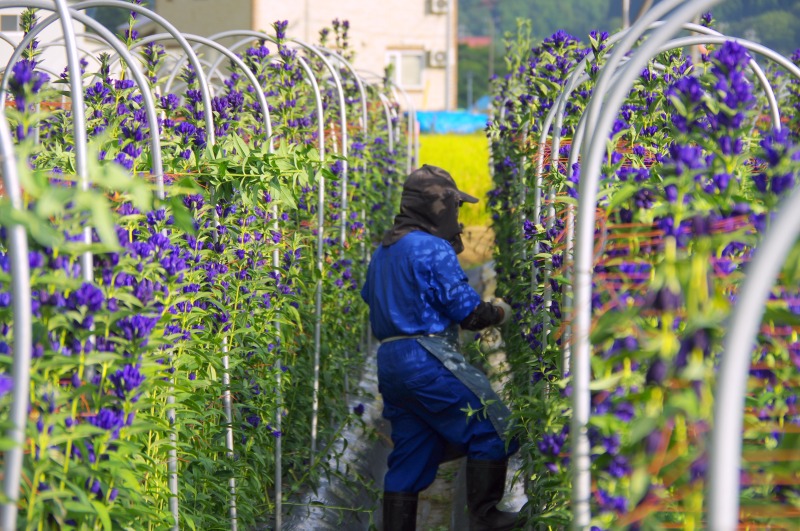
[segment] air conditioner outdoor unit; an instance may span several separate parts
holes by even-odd
[[[429,67],[436,68],[444,68],[447,63],[447,51],[429,51],[427,55],[427,62]]]
[[[445,14],[448,12],[449,2],[451,0],[429,0],[430,4],[430,14]]]

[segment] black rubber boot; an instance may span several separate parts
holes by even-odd
[[[383,531],[416,531],[416,518],[418,499],[418,494],[414,493],[400,492],[384,492],[383,505]]]
[[[481,460],[467,459],[467,502],[469,513],[470,531],[509,531],[515,528],[518,522],[519,512],[506,512],[498,510],[496,506],[502,499],[505,487],[507,460]]]

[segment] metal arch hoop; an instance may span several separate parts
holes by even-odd
[[[739,521],[739,499],[744,399],[751,362],[751,349],[755,342],[769,294],[788,253],[800,233],[800,188],[795,188],[791,195],[783,202],[777,215],[750,263],[727,328],[714,396],[714,424],[711,429],[707,494],[708,498],[707,511],[709,529],[735,529]]]
[[[265,108],[264,117],[264,123],[269,141],[269,153],[274,152],[274,141],[272,133],[272,128],[269,110],[264,92],[254,74],[238,56],[226,47],[213,40],[201,36],[183,33],[183,37],[189,42],[193,42],[207,46],[217,51],[235,63],[238,67],[242,69],[249,82],[255,84],[254,87],[259,104]],[[173,39],[173,35],[166,33],[159,33],[147,37],[135,43],[130,49],[131,51],[151,43]]]
[[[394,150],[394,143],[393,132],[391,124],[392,120],[392,113],[390,103],[387,98],[382,92],[378,92],[379,99],[381,102],[384,112],[385,119],[387,123],[387,137],[389,150],[392,151]]]
[[[316,288],[315,306],[314,359],[314,369],[312,401],[311,438],[310,452],[312,456],[316,453],[319,406],[319,399],[321,344],[322,312],[322,279],[320,275]],[[320,177],[318,195],[317,268],[321,275],[323,270],[324,252],[324,224],[325,184],[324,178]],[[319,136],[320,146],[320,162],[325,163],[324,142],[324,115],[322,111],[321,93],[315,77],[307,63],[302,57],[297,57],[298,61],[303,67],[314,91],[318,107],[320,132]],[[266,33],[249,30],[223,32],[212,36],[211,39],[244,36],[267,40],[277,45],[276,39]],[[321,58],[326,63],[333,74],[342,104],[342,111],[341,115],[343,132],[342,141],[344,154],[346,157],[346,118],[344,114],[344,98],[341,86],[333,68],[325,59]],[[342,186],[346,186],[346,178]]]
[[[800,232],[800,188],[796,188],[790,197],[784,201],[776,219],[756,252],[756,256],[748,266],[748,272],[729,322],[718,374],[714,405],[714,423],[710,437],[709,467],[707,492],[709,499],[708,505],[709,529],[727,529],[735,527],[738,521],[741,451],[741,432],[743,424],[744,397],[752,347],[770,290],[789,250]],[[677,39],[659,47],[656,54],[675,48],[700,44],[721,44],[732,41],[779,64],[796,78],[800,80],[800,69],[794,63],[775,51],[751,41],[720,36],[697,36]],[[775,121],[775,128],[780,131],[780,121]]]
[[[319,369],[319,358],[321,350],[321,320],[322,298],[322,285],[321,277],[317,284],[316,295],[315,351],[314,405],[316,406],[312,412],[312,428],[316,425],[318,410]],[[298,61],[305,73],[308,81],[311,85],[315,98],[318,120],[318,134],[320,162],[325,162],[325,155],[324,116],[320,91],[315,76],[306,62],[302,57],[298,57]],[[324,252],[324,210],[325,182],[324,177],[320,177],[319,181],[317,257],[317,267],[321,274]],[[276,473],[275,504],[276,528],[280,529],[282,524],[282,499],[281,444],[279,438],[276,444]],[[264,33],[245,30],[238,32],[229,32],[238,35],[245,35],[274,42],[274,38]],[[279,264],[279,258],[276,250],[273,254],[273,267],[277,268]],[[312,445],[316,444],[315,431],[312,429]],[[276,426],[280,430],[280,413],[278,412]],[[209,36],[210,40],[219,39],[221,35]],[[174,77],[174,73],[168,82],[168,87]],[[216,70],[217,64],[212,65],[212,71]],[[178,65],[184,60],[179,58]],[[280,383],[280,374],[277,379]],[[275,217],[277,221],[277,210]]]
[[[0,509],[0,528],[5,529],[16,529],[17,509],[28,412],[32,345],[32,310],[27,235],[24,227],[20,225],[13,225],[8,228],[8,249],[11,276],[14,334],[12,377],[12,398],[9,417],[11,424],[5,435],[13,442],[13,447],[4,452],[4,464],[3,491],[7,500]],[[22,200],[11,133],[5,115],[4,107],[0,105],[0,161],[4,186],[13,208],[24,209]]]
[[[99,65],[99,60],[93,55],[91,55],[95,53],[77,45],[76,49],[84,54],[80,59],[86,58],[90,58],[98,62]],[[60,38],[46,43],[45,43],[39,48],[43,49],[56,46],[65,46],[64,40]],[[42,66],[37,65],[38,69]],[[76,33],[76,37],[78,36]]]
[[[210,92],[208,87],[207,80],[203,77],[201,65],[196,55],[182,35],[168,20],[149,9],[140,5],[117,0],[87,0],[70,6],[74,10],[82,10],[94,7],[116,7],[137,12],[159,24],[169,33],[173,36],[187,55],[190,61],[197,72],[203,107],[204,117],[206,124],[206,134],[209,145],[215,145],[215,136]]]
[[[419,165],[419,134],[416,110],[408,93],[401,87],[392,82],[391,88],[394,93],[399,92],[403,97],[408,108],[409,117],[407,121],[408,131],[408,140],[407,153],[408,157],[407,164],[407,172],[410,173],[413,169]]]
[[[416,126],[417,121],[416,116],[416,110],[411,99],[406,91],[392,82],[392,81],[372,72],[360,71],[372,75],[388,83],[394,97],[393,100],[399,104],[397,96],[398,92],[402,95],[408,109],[407,130],[407,164],[406,173],[411,173],[414,163],[419,163],[419,144],[418,137],[419,133]],[[398,131],[396,136],[400,136]]]
[[[41,49],[59,45],[65,45],[63,36],[62,36],[43,44],[40,48]],[[0,32],[0,41],[6,42],[8,44],[13,48],[17,47],[18,43],[14,41],[3,32]],[[75,37],[82,37],[94,39],[105,44],[105,41],[93,34],[75,33]],[[77,50],[84,53],[84,58],[88,57],[97,60],[92,54],[93,53],[79,46],[76,46]],[[55,74],[52,69],[45,69],[39,64],[36,68],[53,75],[57,76],[61,74]]]
[[[335,85],[340,106],[341,140],[341,153],[343,157],[342,163],[343,167],[341,187],[341,210],[340,245],[345,246],[348,200],[348,163],[347,159],[348,151],[347,119],[344,92],[339,74],[327,58],[316,48],[298,39],[289,38],[287,41],[298,45],[321,60],[330,73]],[[208,38],[215,40],[231,37],[247,36],[267,40],[277,45],[277,39],[265,33],[248,30],[232,30],[214,34]],[[316,437],[312,436],[312,453],[316,452]],[[316,428],[312,426],[312,433],[316,433]]]
[[[148,86],[147,81],[131,56],[119,40],[104,27],[86,15],[80,12],[71,12],[72,17],[96,31],[116,50],[125,61],[130,63],[132,75],[143,96],[146,113],[151,130],[157,132],[158,128],[154,102],[149,91],[144,89]],[[153,153],[152,171],[156,178],[158,187],[157,192],[160,198],[164,198],[163,183],[163,168],[160,147],[160,137],[156,134],[151,134],[151,149]],[[7,7],[31,7],[48,10],[52,10],[43,0],[29,0],[25,1],[9,0],[1,0],[0,9]],[[25,47],[48,25],[59,19],[58,15],[52,15],[36,25],[21,42],[17,50]],[[0,99],[5,92],[8,76],[4,76],[0,84]],[[77,92],[82,94],[82,90]],[[85,135],[85,125],[83,129]]]
[[[800,80],[800,69],[792,62],[777,52],[757,43],[743,39],[732,38],[724,35],[703,35],[701,36],[685,37],[672,40],[656,48],[654,54],[658,54],[675,49],[700,44],[722,44],[729,41],[736,42],[749,51],[759,54],[783,67],[796,78]],[[720,481],[719,489],[723,484],[730,487],[730,483],[735,479],[738,483],[738,475],[736,478],[728,477],[730,470],[719,464],[716,470],[725,475],[725,479]],[[630,69],[636,67],[629,64],[614,77],[620,78],[627,75],[630,79],[634,74],[627,73]],[[709,493],[719,500],[723,498],[720,491],[710,489]],[[733,440],[732,434],[727,434],[725,438],[719,437],[719,442]],[[776,130],[781,130],[780,119],[772,121]],[[741,414],[741,410],[734,412],[728,412],[729,415]],[[730,502],[721,500],[718,504]],[[742,447],[737,439],[738,448]],[[713,455],[718,458],[716,450]],[[739,426],[741,426],[741,419],[739,419]],[[751,65],[755,60],[750,60]],[[729,403],[723,400],[722,403]],[[729,465],[731,461],[726,461]],[[725,450],[730,452],[729,448]]]
[[[253,86],[259,103],[264,111],[264,124],[268,140],[268,151],[274,154],[274,139],[272,133],[272,128],[268,105],[262,88],[254,74],[240,58],[219,43],[200,36],[189,34],[182,34],[187,41],[194,42],[207,46],[221,53],[235,63],[243,72]],[[223,343],[223,385],[224,389],[223,396],[223,407],[226,420],[226,449],[229,457],[233,456],[234,451],[232,417],[232,400],[230,389],[229,359],[226,336]],[[231,528],[235,531],[238,527],[236,488],[236,478],[232,476],[229,480],[229,487],[231,496],[230,505],[230,514]],[[143,46],[150,43],[172,38],[170,34],[163,33],[150,36],[144,41],[136,43],[136,47]]]
[[[373,86],[379,87],[382,83],[384,88],[388,82],[391,87],[392,82],[383,76],[371,71],[360,69],[356,71],[359,75],[363,75],[376,80],[373,84]],[[390,107],[392,107],[392,101],[390,101],[387,95],[380,90],[379,92],[386,100]],[[396,98],[396,93],[392,93],[394,106],[399,107],[399,102]],[[399,137],[399,128],[392,133],[395,138]],[[397,118],[397,113],[393,111],[394,117]],[[368,77],[364,77],[365,81]]]
[[[9,250],[12,255],[12,289],[14,300],[14,319],[19,328],[19,337],[15,328],[14,363],[12,370],[13,402],[11,409],[12,426],[9,430],[9,438],[17,444],[5,454],[7,459],[4,474],[4,493],[9,501],[3,505],[2,523],[4,528],[15,529],[17,515],[16,502],[18,495],[22,464],[24,438],[28,415],[31,349],[32,337],[30,275],[28,264],[24,262],[27,256],[27,243],[25,231],[20,225],[10,227]],[[16,208],[23,208],[13,153],[13,145],[7,121],[3,119],[0,128],[0,143],[4,152],[3,163],[3,174],[12,204]],[[44,9],[56,11],[60,17],[65,40],[71,88],[80,82],[78,58],[70,14],[65,0],[55,0],[55,7],[45,4]],[[73,121],[75,142],[76,168],[80,181],[80,189],[88,189],[88,179],[86,175],[86,140],[84,122],[76,116]],[[81,257],[83,277],[91,276],[92,255],[85,252]],[[88,227],[84,230],[84,239],[91,241],[91,233]],[[82,96],[76,100],[77,109],[83,110]],[[4,117],[4,108],[0,117]]]
[[[70,10],[64,17],[54,14],[35,26],[23,39],[15,51],[15,55],[35,37],[39,32],[60,17],[63,22],[70,16],[96,31],[128,62],[133,77],[143,97],[146,114],[151,131],[151,147],[152,171],[156,177],[158,197],[164,198],[163,171],[157,118],[152,95],[147,88],[148,84],[139,67],[119,40],[104,27],[83,13]],[[175,449],[171,449],[169,458],[170,466],[170,506],[175,522],[175,529],[178,523],[177,474],[177,457]],[[75,135],[76,145],[76,167],[79,173],[81,166],[78,162],[78,153],[85,152],[86,132],[84,121],[84,112],[73,112],[76,131]],[[73,108],[83,108],[83,84],[71,89],[73,100]],[[86,253],[81,258],[84,279],[91,280],[91,255]],[[70,82],[72,87],[81,82],[79,67],[76,60],[74,65],[70,65]],[[32,0],[24,3],[23,7],[34,7],[46,10],[53,10],[45,3]],[[17,7],[21,2],[2,1],[0,7]],[[67,37],[67,50],[71,49],[76,59],[77,53]],[[84,238],[92,239],[89,227],[84,232]],[[83,155],[84,167],[83,174],[78,173],[82,178],[85,174],[85,155]],[[73,29],[70,23],[69,30]]]
[[[579,530],[588,527],[591,521],[590,502],[591,490],[590,447],[588,437],[588,425],[590,414],[590,398],[589,385],[591,377],[589,332],[591,323],[591,274],[595,217],[595,203],[604,144],[601,140],[605,138],[628,90],[640,69],[646,65],[658,47],[668,40],[682,25],[721,0],[697,0],[688,4],[678,0],[664,0],[643,16],[622,40],[601,72],[587,111],[590,125],[596,124],[591,141],[582,148],[582,158],[585,171],[580,182],[579,195],[583,200],[579,202],[573,280],[575,292],[575,311],[574,326],[575,352],[573,367],[573,414],[571,428],[572,442],[571,446],[573,487],[572,497],[573,527]],[[653,33],[634,54],[619,77],[607,101],[603,99],[615,68],[628,48],[653,21],[674,8],[676,8],[664,25]]]
[[[541,179],[543,172],[544,147],[548,133],[552,129],[551,153],[558,153],[560,146],[561,125],[563,121],[563,112],[567,101],[574,90],[589,78],[584,71],[589,58],[588,54],[574,68],[565,85],[565,89],[561,92],[545,118],[538,146],[535,192],[536,196],[535,205],[539,204],[541,192]],[[755,59],[750,59],[749,65],[765,91],[772,114],[773,123],[780,129],[780,111],[771,85]],[[579,121],[573,141],[567,168],[568,176],[577,160],[586,127],[586,113]],[[574,242],[574,210],[572,205],[568,205],[565,241],[565,264],[571,264],[570,258]],[[568,322],[564,334],[562,353],[562,373],[566,375],[569,371],[571,352],[572,325]],[[692,23],[683,23],[683,29],[711,36],[723,36],[722,34],[709,28]],[[562,311],[566,314],[571,310],[572,303],[570,294],[571,286],[566,285]],[[627,34],[628,29],[610,36],[606,43],[611,44],[617,42]],[[656,21],[648,26],[648,31],[663,26],[664,21]],[[545,331],[549,321],[545,321]],[[680,47],[676,45],[669,49]]]
[[[367,104],[367,98],[363,83],[361,78],[353,67],[351,63],[345,59],[342,55],[332,50],[319,46],[312,46],[311,47],[321,53],[329,55],[342,63],[351,74],[359,90],[361,101],[361,127],[365,132],[366,135],[368,121]]]
[[[156,40],[175,40],[171,34],[167,33],[159,33],[141,39],[132,44],[129,50],[133,50],[144,44],[148,44],[156,41],[152,38],[156,35],[163,37]],[[209,88],[209,95],[213,98],[215,94],[215,86],[212,82],[213,75],[216,74],[219,79],[220,75],[217,71],[212,71],[207,75],[203,75]],[[171,84],[177,76],[179,71],[176,68],[170,76],[170,86],[164,92],[168,92],[172,88]],[[198,57],[199,64],[208,66],[210,63],[202,58]],[[110,62],[119,61],[119,56],[117,53],[110,57]],[[153,87],[160,87],[160,84],[154,84]],[[185,83],[177,85],[180,86],[185,86]],[[190,41],[188,37],[186,41]],[[181,34],[185,36],[188,34]]]

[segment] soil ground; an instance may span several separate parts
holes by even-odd
[[[455,495],[455,481],[458,471],[461,466],[462,460],[457,460],[440,465],[436,479],[432,485],[420,493],[417,520],[417,529],[429,531],[450,531],[452,506]]]

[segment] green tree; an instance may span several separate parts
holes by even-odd
[[[800,22],[796,16],[790,12],[781,10],[774,10],[759,15],[750,19],[750,24],[758,40],[766,46],[774,49],[783,53],[791,53],[798,43],[797,34],[798,23]]]
[[[473,48],[463,45],[459,45],[458,54],[458,108],[467,108],[470,102],[469,97],[470,77],[471,79],[471,104],[483,96],[488,94],[489,64],[489,47],[481,47]],[[505,71],[505,62],[502,53],[494,53],[494,67],[493,72],[498,75],[503,75]]]
[[[122,25],[127,24],[130,18],[130,10],[113,7],[96,7],[87,9],[87,15],[99,22],[114,33],[118,33],[117,29]],[[142,5],[152,10],[154,6],[154,0],[143,0]],[[141,18],[141,14],[136,16]]]

